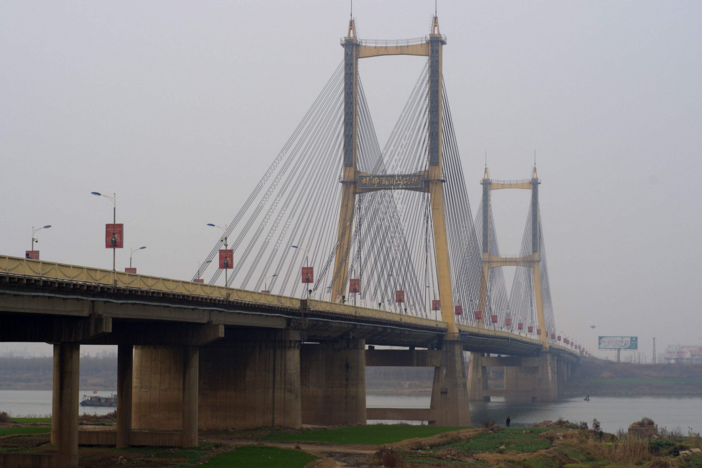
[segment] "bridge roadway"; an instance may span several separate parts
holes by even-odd
[[[499,396],[535,400],[557,399],[559,384],[569,376],[571,365],[579,360],[579,354],[560,346],[545,347],[539,340],[502,331],[459,325],[459,337],[448,336],[445,322],[345,304],[281,296],[191,282],[6,256],[0,256],[0,342],[46,342],[54,345],[52,444],[59,448],[56,454],[0,454],[0,467],[78,467],[78,445],[197,446],[199,430],[245,429],[275,426],[299,428],[302,424],[327,425],[365,424],[367,420],[419,420],[451,427],[470,425],[469,401]],[[78,425],[80,345],[118,345],[117,392],[118,396],[117,423],[112,430],[94,430]],[[367,366],[418,366],[435,368],[430,408],[366,408],[365,370]],[[505,390],[491,390],[486,382],[488,366],[505,366]],[[467,376],[463,351],[472,352]]]
[[[143,322],[144,330],[150,330],[148,322],[221,325],[225,327],[252,327],[303,331],[308,341],[332,340],[347,337],[364,340],[368,345],[434,348],[446,334],[445,322],[374,309],[317,300],[309,300],[178,280],[6,256],[0,256],[0,312],[7,324],[12,320],[22,322],[21,315],[36,314],[66,317],[88,317],[93,315],[111,320],[113,333],[103,333],[98,337],[87,339],[82,344],[119,344],[126,322]],[[461,342],[465,351],[516,356],[535,356],[543,349],[540,340],[504,331],[459,325]],[[0,341],[44,341],[38,331],[34,334],[12,336],[13,328],[5,326],[0,329]],[[577,359],[578,353],[563,346],[550,345],[551,352]]]

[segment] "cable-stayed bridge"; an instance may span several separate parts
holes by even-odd
[[[470,426],[469,401],[499,396],[540,401],[557,398],[559,386],[581,354],[557,331],[551,297],[535,167],[530,179],[515,181],[491,180],[486,168],[482,183],[483,195],[475,218],[471,211],[442,66],[446,37],[440,33],[438,18],[434,17],[429,35],[414,40],[372,41],[357,38],[353,19],[341,43],[344,58],[268,170],[237,212],[191,282],[11,257],[0,257],[0,312],[3,322],[2,341],[46,341],[55,345],[54,422],[52,437],[60,449],[53,466],[77,466],[77,444],[156,445],[198,445],[198,430],[322,424],[357,424],[372,420],[419,420],[446,426]],[[359,60],[391,55],[417,56],[427,61],[387,142],[380,147],[359,73]],[[118,423],[115,431],[77,431],[78,356],[81,344],[118,344]],[[424,409],[366,408],[365,366],[426,366],[435,368],[431,407]],[[490,194],[504,188],[532,191],[520,253],[501,257]],[[485,366],[506,366],[504,390],[489,389]],[[502,267],[516,267],[509,292]],[[470,367],[464,367],[464,351],[471,351]]]

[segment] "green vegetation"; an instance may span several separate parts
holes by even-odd
[[[537,438],[542,433],[553,429],[546,428],[506,428],[499,432],[493,433],[485,432],[464,442],[432,448],[433,453],[447,448],[451,448],[468,453],[475,453],[516,452],[529,453],[549,448],[552,444],[547,440]],[[505,446],[505,450],[500,448]]]
[[[409,425],[367,425],[324,430],[315,430],[307,432],[286,434],[270,436],[265,440],[290,442],[295,441],[304,441],[327,442],[339,444],[353,444],[378,445],[392,443],[413,438],[427,437],[446,432],[454,431],[462,428]]]
[[[0,428],[0,437],[9,435],[24,434],[31,434],[48,433],[51,429],[47,427],[6,427],[4,428]]]
[[[234,451],[213,457],[201,466],[209,468],[302,468],[306,465],[317,458],[302,451],[281,449],[275,447],[253,446],[245,446]]]
[[[14,423],[25,424],[39,423],[40,424],[51,424],[51,418],[39,417],[20,417],[18,418],[13,418],[10,420]]]

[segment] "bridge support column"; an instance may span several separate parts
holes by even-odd
[[[132,397],[133,375],[133,345],[118,345],[117,394],[118,403],[117,408],[116,437],[116,444],[117,448],[126,448],[129,444],[129,437],[132,425]]]
[[[433,424],[438,426],[471,427],[471,422],[469,404],[469,398],[463,356],[463,343],[456,340],[445,340],[442,345],[441,362],[440,367],[435,368],[431,402],[431,409],[434,419]]]
[[[488,377],[486,367],[482,365],[482,354],[473,352],[470,355],[470,359],[468,377],[469,401],[490,401],[490,396],[485,395],[485,391],[488,390]]]
[[[505,388],[504,395],[508,401],[555,401],[558,397],[559,377],[563,365],[559,365],[557,357],[549,352],[542,352],[539,357],[521,359],[521,365],[517,366],[505,367]]]
[[[199,348],[190,346],[137,346],[134,355],[133,427],[137,429],[160,430],[183,430],[183,444],[196,443],[197,430],[247,429],[276,426],[299,428],[301,424],[299,351],[302,334],[296,331],[282,330],[249,329],[245,330],[227,330],[227,338]]]
[[[199,375],[199,347],[195,346],[184,346],[183,361],[183,392],[182,431],[182,447],[198,447],[198,414],[199,404],[198,397]]]
[[[343,339],[338,341],[318,344],[303,345],[300,350],[300,372],[302,423],[320,425],[345,425],[366,424],[365,339]]]
[[[549,352],[542,352],[540,357],[538,381],[538,389],[536,397],[538,401],[555,401],[558,397],[558,379],[559,375],[558,370],[558,360],[556,356]]]
[[[80,375],[79,366],[80,345],[75,343],[54,344],[54,391],[52,413],[52,442],[59,446],[55,461],[58,468],[72,468],[78,466],[78,421],[79,399],[79,379]]]

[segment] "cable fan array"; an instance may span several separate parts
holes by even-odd
[[[330,300],[337,244],[343,154],[343,64],[340,64],[300,123],[228,227],[224,235],[234,251],[234,265],[228,276],[228,286],[259,291],[262,287],[274,294]],[[439,299],[430,198],[429,193],[400,190],[385,190],[356,195],[353,225],[340,228],[353,230],[350,252],[345,260],[350,278],[360,280],[360,293],[348,295],[347,303],[424,317],[440,318],[439,312],[431,310],[432,300]],[[482,272],[481,259],[482,208],[478,211],[475,223],[472,215],[445,83],[442,98],[442,128],[443,184],[454,302],[468,312],[456,317],[457,322],[474,325]],[[429,170],[428,145],[429,111],[428,66],[424,66],[382,152],[379,144],[362,84],[359,77],[357,171],[375,174],[408,174]],[[502,269],[490,269],[485,316],[498,315],[500,325],[508,315],[528,321],[534,319],[533,288],[526,268],[518,268],[510,296]],[[550,329],[554,326],[545,256],[542,249],[542,278],[544,306]],[[224,243],[219,239],[194,278],[203,275]],[[300,271],[302,266],[314,266],[314,284],[301,284]],[[491,252],[500,255],[492,213],[489,213]],[[524,235],[522,250],[531,246],[529,224]],[[405,292],[405,303],[394,302],[397,289]],[[217,268],[209,280],[210,285],[216,283],[223,271]]]

